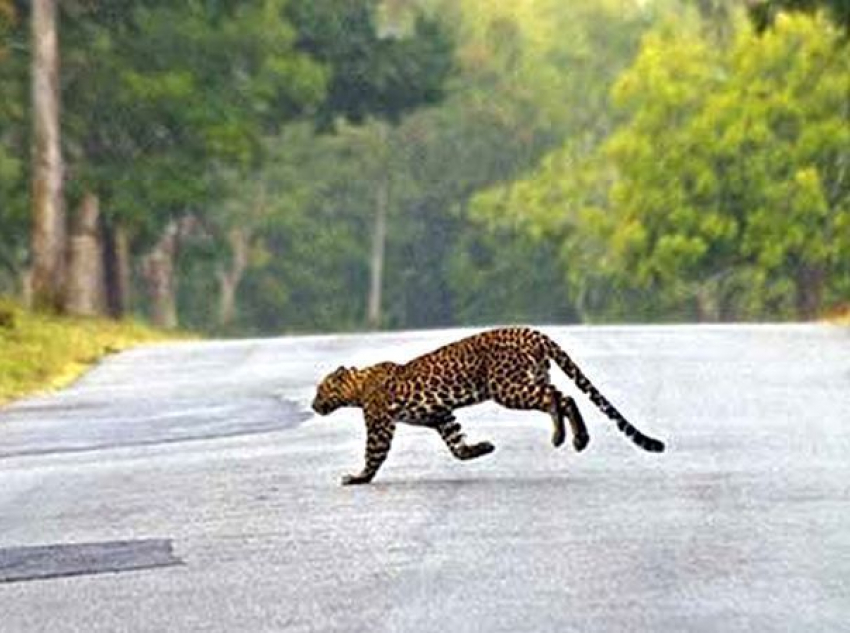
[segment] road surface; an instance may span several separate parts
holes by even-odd
[[[360,470],[364,435],[358,411],[347,410],[319,419],[307,410],[317,379],[340,364],[365,364],[385,359],[403,361],[468,332],[448,331],[175,344],[142,348],[110,358],[69,390],[0,410],[0,630],[6,631],[676,631],[850,631],[850,331],[832,326],[792,326],[542,328],[566,347],[592,380],[640,429],[669,443],[664,455],[642,453],[583,397],[577,398],[591,432],[591,444],[583,454],[551,447],[549,418],[542,414],[506,411],[487,404],[460,412],[470,440],[489,439],[498,450],[474,462],[456,462],[433,431],[401,426],[388,461],[371,486],[340,487],[339,476]]]

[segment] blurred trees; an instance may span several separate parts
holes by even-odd
[[[352,122],[362,124],[371,116],[377,142],[374,149],[381,165],[374,187],[374,218],[371,239],[370,282],[367,306],[367,324],[373,328],[379,327],[383,321],[382,306],[388,216],[393,186],[393,166],[390,161],[389,140],[405,114],[423,106],[436,103],[443,98],[445,83],[453,66],[453,45],[446,30],[436,19],[428,17],[412,5],[406,11],[402,3],[396,3],[383,16],[383,24],[378,24],[380,4],[376,0],[301,0],[294,3],[292,13],[300,34],[300,47],[330,66],[331,77],[327,96],[318,114],[320,129],[333,128],[333,115],[342,115]],[[410,13],[412,25],[406,29],[405,18]]]
[[[63,128],[72,203],[80,202],[73,239],[79,238],[80,248],[70,248],[71,259],[93,260],[82,244],[97,247],[98,241],[85,239],[93,231],[110,242],[103,245],[105,283],[119,314],[126,306],[127,289],[113,287],[128,278],[128,240],[135,252],[146,252],[138,269],[148,290],[146,305],[157,324],[169,328],[177,324],[177,257],[182,245],[193,238],[218,240],[223,258],[231,261],[218,267],[222,296],[233,296],[246,263],[247,226],[210,209],[227,194],[252,195],[245,187],[229,190],[222,184],[229,178],[231,184],[262,168],[265,139],[276,134],[284,123],[317,108],[327,124],[336,113],[358,120],[370,112],[395,121],[410,107],[439,97],[441,81],[451,64],[451,50],[433,21],[416,20],[413,37],[384,40],[376,35],[371,12],[376,2],[301,3],[315,20],[292,25],[291,3],[279,0],[206,4],[124,0],[116,2],[64,2],[62,85],[66,103]],[[80,291],[98,279],[69,279],[67,308],[80,308]],[[316,30],[336,15],[342,28],[323,37]],[[233,311],[232,300],[224,300],[219,314],[226,320]],[[68,260],[70,274],[92,268]],[[414,66],[429,54],[428,45],[440,49],[419,68]],[[93,301],[80,311],[93,313],[103,301]],[[47,249],[65,264],[61,247]],[[42,36],[33,38],[39,45],[53,40]],[[219,224],[207,222],[214,214]]]
[[[573,167],[590,155],[613,130],[617,120],[610,103],[610,87],[620,72],[630,63],[639,45],[640,37],[659,16],[636,3],[611,1],[607,2],[545,3],[517,3],[514,10],[531,23],[526,36],[536,47],[525,54],[522,72],[510,72],[507,85],[524,97],[514,118],[521,138],[537,138],[537,143],[525,144],[526,158],[513,172],[480,184],[473,193],[469,217],[477,237],[472,238],[473,245],[491,243],[496,249],[475,249],[463,258],[476,268],[493,266],[492,274],[468,275],[468,279],[481,281],[479,286],[470,288],[465,280],[457,285],[486,296],[490,287],[503,285],[508,279],[516,289],[536,287],[536,294],[516,293],[512,312],[516,320],[570,320],[586,317],[584,287],[597,287],[598,273],[584,258],[563,254],[563,227],[573,221],[574,203],[549,189],[529,185],[529,172],[546,173],[554,190],[574,185],[575,195],[594,197],[597,189]],[[505,265],[505,249],[516,243],[520,248],[513,261],[534,261],[532,274],[526,264],[513,271]],[[544,207],[552,213],[554,224],[530,224],[525,220]],[[590,234],[577,239],[584,246],[591,248]],[[488,37],[492,45],[505,39],[501,34]],[[535,136],[529,136],[529,122],[536,122]],[[541,113],[533,118],[527,114],[536,105]],[[574,280],[577,285],[565,283],[565,276]],[[502,77],[502,73],[496,69],[491,76]],[[494,108],[503,103],[496,99]],[[508,146],[518,146],[512,139]],[[494,181],[498,186],[486,188]]]
[[[730,48],[720,48],[677,23],[646,36],[634,64],[618,78],[612,93],[626,118],[589,158],[577,157],[569,146],[554,154],[534,177],[510,188],[508,209],[532,232],[560,235],[564,259],[594,271],[593,288],[609,290],[583,306],[584,318],[693,319],[809,318],[846,295],[850,212],[850,130],[846,116],[850,60],[837,45],[839,33],[821,18],[780,16],[774,29],[761,37],[742,27]],[[577,296],[587,296],[588,275],[566,277]]]
[[[575,3],[571,8],[554,1],[546,3],[515,3],[496,7],[487,2],[432,2],[429,13],[452,25],[457,46],[455,71],[445,88],[446,98],[438,106],[417,110],[387,129],[374,115],[359,126],[338,126],[335,136],[288,138],[276,160],[297,156],[298,164],[270,179],[296,188],[302,213],[295,213],[285,187],[268,198],[270,217],[279,218],[255,245],[255,253],[261,253],[247,269],[235,328],[268,331],[284,328],[317,329],[363,327],[372,284],[375,213],[379,201],[386,205],[385,298],[381,324],[391,327],[421,327],[470,321],[483,322],[503,319],[564,321],[575,317],[550,246],[533,245],[522,233],[507,229],[491,237],[470,215],[469,200],[479,189],[520,176],[573,131],[584,137],[602,133],[608,83],[628,62],[650,18],[629,2]],[[190,310],[192,325],[210,327],[198,310]],[[199,285],[209,274],[199,270],[193,276]],[[311,149],[298,150],[299,142]]]
[[[135,252],[144,252],[140,268],[152,317],[159,326],[172,327],[177,324],[177,257],[184,242],[192,236],[218,229],[207,223],[211,205],[224,194],[220,174],[228,168],[244,174],[261,163],[263,137],[321,100],[326,79],[323,67],[295,49],[296,34],[283,13],[286,5],[280,0],[256,0],[251,2],[206,4],[161,2],[131,3],[121,12],[112,3],[87,3],[69,16],[68,60],[66,99],[69,160],[75,164],[78,193],[83,199],[89,189],[101,198],[115,246],[110,251],[119,255],[121,234],[129,234]],[[128,266],[118,258],[111,268],[117,271]]]
[[[23,80],[26,62],[15,51],[28,36],[28,31],[24,34],[20,16],[10,0],[0,0],[0,291],[20,292],[21,280],[20,276],[24,266],[28,239],[29,219],[27,175],[29,175],[27,137],[25,131],[27,88]]]
[[[748,2],[751,18],[733,1],[541,0],[259,0],[201,3],[158,0],[62,0],[59,4],[64,190],[68,211],[65,308],[74,312],[140,312],[169,327],[177,324],[219,333],[253,333],[544,321],[810,318],[847,300],[850,290],[848,210],[850,191],[850,73],[843,2]],[[35,123],[29,101],[32,3],[0,0],[0,292],[20,292],[27,262]]]

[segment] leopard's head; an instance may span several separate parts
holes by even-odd
[[[311,406],[319,415],[326,415],[341,407],[354,405],[354,396],[357,390],[356,379],[356,369],[341,366],[333,372],[327,375],[318,386],[316,395]]]

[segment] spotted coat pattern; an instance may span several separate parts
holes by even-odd
[[[570,425],[575,451],[582,451],[589,443],[589,435],[575,401],[559,391],[550,382],[550,359],[559,366],[606,416],[613,420],[621,431],[636,444],[647,451],[660,452],[664,450],[663,442],[645,435],[628,422],[587,378],[562,348],[544,334],[530,328],[514,327],[487,331],[447,345],[404,364],[385,362],[361,369],[354,367],[340,367],[322,380],[312,406],[317,413],[326,415],[341,407],[362,407],[367,431],[365,465],[360,473],[343,477],[343,484],[367,483],[372,480],[389,452],[396,425],[401,422],[431,428],[437,431],[455,458],[466,460],[486,455],[495,449],[488,441],[468,445],[453,410],[491,400],[510,409],[543,411],[550,415],[553,423],[552,443],[557,447],[566,440],[565,416]]]

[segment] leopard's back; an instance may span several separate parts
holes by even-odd
[[[540,332],[527,327],[507,327],[490,330],[476,334],[446,345],[416,358],[402,367],[408,375],[443,373],[447,375],[452,374],[477,373],[488,370],[496,360],[507,352],[527,354],[539,360],[545,359],[547,355],[546,348],[548,338]]]
[[[546,357],[545,335],[529,328],[514,327],[496,329],[470,336],[418,357],[400,367],[394,376],[394,391],[399,399],[416,401],[420,413],[427,413],[427,403],[449,410],[479,403],[491,398],[494,384],[500,381],[511,380],[510,371],[518,357],[526,357],[536,363],[548,364]]]

